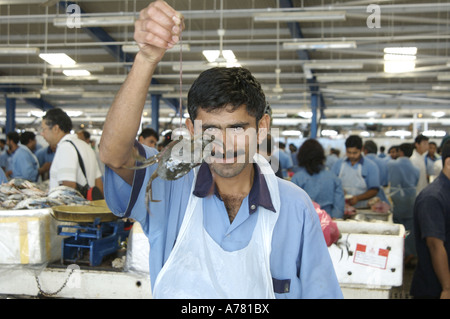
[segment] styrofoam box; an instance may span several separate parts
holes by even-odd
[[[125,271],[129,272],[144,273],[149,274],[149,255],[150,247],[148,239],[139,223],[135,221],[128,237],[127,252],[125,266]]]
[[[58,223],[51,215],[51,208],[46,209],[24,210],[8,210],[0,211],[0,264],[41,264],[55,261],[61,258],[61,238],[57,234],[57,227]]]
[[[329,247],[329,252],[340,284],[353,284],[374,287],[388,286],[387,287],[401,286],[403,278],[403,262],[405,230],[403,225],[381,222],[336,221],[341,237],[337,243]]]

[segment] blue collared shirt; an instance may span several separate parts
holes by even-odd
[[[272,249],[270,262],[276,298],[343,298],[320,225],[319,219],[311,201],[305,192],[292,183],[277,178],[281,200],[280,214],[272,236]],[[153,285],[159,272],[169,256],[175,243],[184,216],[194,179],[194,171],[175,181],[166,181],[159,178],[154,179],[152,185],[152,197],[161,202],[150,202],[148,214],[145,203],[146,185],[157,166],[153,165],[144,170],[136,171],[132,186],[126,183],[108,167],[105,171],[105,196],[109,207],[114,214],[123,217],[131,217],[140,223],[150,242],[150,276]],[[259,205],[274,211],[271,196],[264,178],[256,164],[252,189],[243,201],[235,218],[231,224],[224,204],[213,187],[213,182],[208,165],[203,163],[199,169],[197,181],[193,192],[194,196],[203,197],[204,227],[210,235],[224,250],[233,251],[243,248],[249,243],[256,223]],[[144,149],[147,157],[157,154],[154,149],[139,146],[141,155]]]
[[[352,166],[348,158],[340,159],[333,165],[332,170],[337,176],[339,176],[342,165],[348,165],[354,169],[357,169],[357,165],[360,164],[362,165],[362,169],[361,174],[365,181],[367,186],[367,190],[374,189],[380,189],[380,185],[379,170],[377,166],[374,162],[367,158],[361,156],[361,157],[358,163]]]

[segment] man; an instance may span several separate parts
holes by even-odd
[[[146,145],[150,147],[156,148],[157,143],[159,139],[158,133],[154,130],[151,128],[144,128],[138,138],[139,143]]]
[[[103,184],[100,171],[95,154],[90,145],[81,140],[74,134],[70,134],[72,127],[72,122],[69,116],[61,109],[57,108],[48,111],[44,116],[41,125],[41,134],[50,146],[56,146],[56,151],[50,169],[50,178],[49,190],[61,185],[68,186],[76,189],[78,183],[81,187],[87,184],[91,187],[96,186],[103,192]],[[82,171],[78,157],[77,149],[81,157],[85,168],[86,177]]]
[[[395,160],[398,156],[399,146],[397,145],[393,145],[395,146],[391,146],[388,151],[388,156],[386,156],[385,160],[389,161],[390,160]]]
[[[369,140],[363,143],[363,151],[364,157],[369,159],[373,161],[377,166],[379,170],[379,174],[380,186],[381,186],[377,195],[381,200],[389,204],[389,201],[384,191],[383,187],[387,187],[389,183],[389,180],[387,163],[384,158],[377,156],[377,152],[378,148],[376,142]]]
[[[418,259],[418,263],[413,278],[411,286],[411,294],[416,298],[435,298],[450,299],[450,279],[449,260],[450,248],[448,243],[450,242],[450,233],[449,229],[450,221],[450,203],[449,199],[450,189],[450,142],[447,142],[442,149],[442,158],[443,168],[438,177],[417,196],[414,207],[414,220],[415,236]]]
[[[334,164],[332,170],[337,176],[341,178],[342,184],[346,195],[352,195],[352,197],[347,200],[348,204],[357,208],[364,208],[368,207],[368,200],[378,195],[380,187],[379,169],[375,163],[369,159],[362,156],[362,139],[356,135],[352,135],[347,138],[345,143],[346,149],[346,158],[341,159]]]
[[[20,143],[25,146],[33,153],[35,153],[37,150],[38,149],[37,144],[36,137],[35,133],[34,133],[30,131],[26,131],[20,134]]]
[[[420,176],[419,181],[417,187],[417,194],[428,185],[428,181],[427,177],[425,161],[425,156],[427,153],[429,146],[429,138],[421,134],[415,138],[414,146],[415,148],[412,155],[410,159],[414,166],[418,167],[420,171]]]
[[[425,162],[427,175],[429,178],[434,177],[439,174],[440,171],[436,170],[435,172],[435,163],[440,160],[440,156],[437,152],[437,144],[434,142],[429,142],[429,148],[427,153],[425,157]]]
[[[404,225],[405,229],[410,233],[405,240],[405,265],[408,266],[416,256],[416,252],[414,240],[413,225],[413,208],[416,195],[416,188],[419,178],[420,173],[418,168],[413,165],[410,160],[413,150],[411,143],[402,143],[399,147],[397,160],[388,162],[389,178],[391,193],[391,198],[393,205],[393,221]]]
[[[90,140],[91,135],[88,131],[84,130],[81,130],[77,132],[77,135],[79,139],[84,141],[88,144],[91,145],[91,138]]]
[[[7,135],[7,143],[9,150],[11,154],[9,170],[5,172],[6,176],[12,178],[20,178],[28,180],[36,183],[38,176],[38,172],[39,166],[38,161],[34,154],[25,146],[19,144],[19,140],[20,138],[18,132],[9,132]]]
[[[128,77],[116,97],[106,119],[100,145],[100,156],[107,166],[105,177],[105,194],[108,205],[117,216],[130,216],[140,222],[150,241],[150,272],[154,298],[325,298],[342,297],[326,245],[317,214],[310,200],[304,192],[293,184],[275,177],[271,168],[259,154],[255,154],[256,163],[250,163],[251,148],[264,139],[270,124],[270,117],[264,113],[266,102],[260,85],[247,70],[240,68],[214,68],[203,72],[191,87],[188,96],[188,110],[191,117],[185,121],[190,133],[216,136],[212,148],[199,168],[174,181],[165,181],[160,178],[153,179],[153,197],[161,202],[150,202],[148,215],[145,200],[145,186],[156,169],[155,165],[143,170],[134,171],[124,168],[134,165],[133,150],[135,146],[148,157],[156,154],[156,150],[143,146],[135,141],[146,97],[153,73],[166,50],[178,42],[180,33],[184,27],[183,17],[163,1],[156,1],[140,12],[140,18],[135,25],[135,39],[140,48]],[[250,131],[256,132],[243,139],[237,138]]]

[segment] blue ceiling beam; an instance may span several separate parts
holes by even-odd
[[[319,90],[319,87],[316,80],[315,76],[311,79],[307,79],[310,89],[312,95],[317,94],[319,99],[320,103],[315,102],[314,110],[318,105],[321,114],[321,118],[326,118],[323,111],[326,107],[325,101],[323,95]],[[287,24],[291,34],[292,38],[304,38],[301,28],[298,22],[288,22]],[[310,60],[308,51],[304,50],[298,50],[297,53],[301,60]],[[280,0],[280,8],[293,8],[292,0]],[[314,136],[316,132],[312,132]],[[315,124],[314,127],[318,127]],[[315,96],[314,100],[317,98]]]

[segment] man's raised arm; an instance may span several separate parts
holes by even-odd
[[[115,98],[106,118],[100,143],[100,159],[131,185],[134,172],[123,167],[133,165],[135,161],[133,157],[133,149],[136,136],[139,127],[144,106],[152,76],[157,65],[162,58],[166,50],[172,48],[179,40],[179,36],[184,27],[183,16],[163,1],[155,1],[146,8],[140,11],[139,19],[135,23],[134,38],[141,50],[137,54],[131,70]]]

